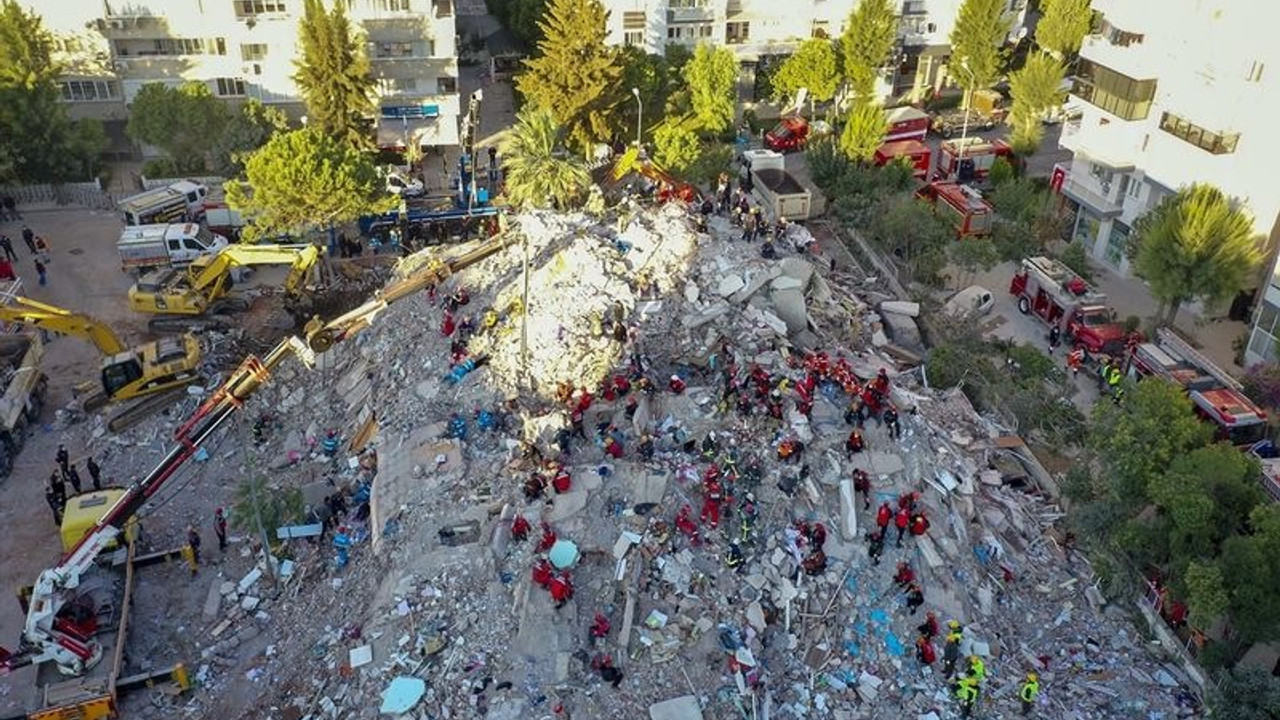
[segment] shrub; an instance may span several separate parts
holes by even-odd
[[[1073,242],[1061,253],[1060,261],[1085,279],[1092,281],[1094,273],[1092,266],[1084,247],[1081,243]]]

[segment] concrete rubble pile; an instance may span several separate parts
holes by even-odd
[[[213,612],[193,623],[203,690],[171,701],[160,716],[288,718],[699,718],[955,718],[960,714],[937,664],[922,668],[913,649],[926,610],[963,623],[963,653],[985,658],[988,669],[978,711],[983,718],[1018,718],[1017,690],[1026,671],[1039,672],[1044,689],[1036,715],[1071,720],[1192,717],[1181,671],[1153,656],[1125,616],[1091,587],[1088,564],[1052,540],[1060,513],[1030,482],[995,471],[996,434],[958,394],[935,394],[895,367],[877,316],[859,294],[863,279],[808,251],[807,230],[793,226],[774,261],[717,215],[701,235],[681,208],[672,205],[605,216],[534,214],[514,218],[519,243],[380,315],[369,329],[325,355],[313,373],[287,366],[243,411],[247,418],[270,415],[274,429],[257,450],[274,486],[368,498],[368,516],[352,512],[345,522],[354,544],[349,565],[335,568],[330,542],[290,541],[290,578],[278,586],[227,576],[208,591]],[[821,378],[806,414],[792,391],[819,355],[867,382],[886,367],[903,432],[897,440],[875,418],[865,422],[866,451],[847,454],[849,396],[833,375]],[[892,526],[880,564],[873,564],[865,538],[878,506],[914,492],[931,528],[896,545]],[[760,408],[736,410],[722,387],[727,368],[760,375],[782,400],[775,417]],[[559,606],[532,578],[553,541],[571,541],[573,595]],[[898,563],[909,563],[924,592],[925,606],[911,615],[892,576]],[[706,478],[720,473],[726,488],[718,527],[706,517]],[[568,474],[564,491],[529,494],[529,479],[542,472]],[[446,311],[476,328],[459,354],[459,336],[442,334]],[[871,476],[870,511],[849,482],[855,468]],[[521,328],[525,247],[530,271],[527,327]],[[807,542],[825,550],[825,567],[810,568]],[[260,696],[250,707],[227,698],[234,688]],[[322,449],[330,429],[343,439],[333,458]],[[160,420],[133,432],[149,438],[174,420]],[[468,373],[455,372],[466,356],[488,360]],[[449,312],[443,306],[464,286],[470,297]],[[881,312],[910,319],[912,307],[899,303]],[[609,389],[615,377],[635,375],[630,389]],[[576,403],[586,439],[570,433]],[[533,527],[527,540],[513,527],[523,520]],[[809,534],[821,522],[826,545]]]

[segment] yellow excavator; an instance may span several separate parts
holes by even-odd
[[[232,272],[235,268],[260,265],[291,265],[291,270],[283,286],[286,299],[296,298],[304,292],[321,256],[321,249],[313,245],[231,245],[217,254],[201,257],[186,267],[165,269],[142,275],[128,292],[130,306],[136,311],[160,316],[150,321],[150,329],[155,332],[216,327],[224,324],[223,315],[248,310],[248,303],[245,299],[229,295],[233,283]]]
[[[86,410],[93,410],[107,403],[147,398],[151,400],[127,408],[113,416],[108,423],[112,430],[119,430],[165,405],[157,396],[201,380],[198,369],[201,358],[201,348],[197,339],[191,334],[166,338],[131,348],[126,346],[112,329],[101,321],[89,316],[22,297],[14,297],[0,305],[0,321],[12,322],[84,338],[93,343],[103,355],[99,388],[84,399],[83,404]]]

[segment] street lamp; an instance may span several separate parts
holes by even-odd
[[[631,94],[635,97],[638,107],[637,127],[636,138],[636,146],[638,150],[641,145],[641,134],[643,110],[643,104],[641,100],[640,92],[637,87],[631,87]]]
[[[960,146],[956,171],[957,179],[959,179],[960,166],[962,165],[965,155],[970,113],[970,94],[975,78],[973,71],[970,69],[966,58],[961,58],[960,67],[969,75],[970,81],[965,87],[965,91],[962,100],[962,110],[963,114],[962,133],[960,140]]]

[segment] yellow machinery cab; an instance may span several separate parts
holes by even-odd
[[[69,498],[64,512],[60,533],[63,550],[70,551],[89,530],[93,528],[106,512],[126,491],[120,488],[107,488],[102,490],[86,492]],[[126,537],[132,541],[136,532],[136,521],[131,519],[126,528]],[[118,545],[114,543],[107,548],[112,549]]]

